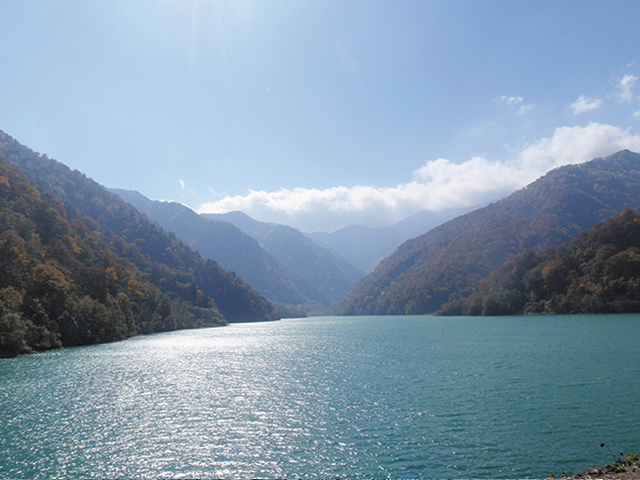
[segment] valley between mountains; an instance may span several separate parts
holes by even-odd
[[[61,347],[113,341],[142,333],[312,315],[397,315],[412,314],[493,315],[535,313],[640,312],[640,154],[626,150],[582,164],[557,168],[512,195],[472,211],[422,212],[388,228],[349,227],[335,232],[304,233],[288,226],[259,222],[240,212],[200,215],[180,203],[150,200],[137,192],[106,188],[61,163],[36,153],[0,130],[0,354],[8,356]]]

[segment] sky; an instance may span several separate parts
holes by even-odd
[[[505,196],[558,166],[590,160],[626,148],[640,152],[640,1],[517,1],[231,0],[1,0],[0,5],[0,129],[27,146],[84,173],[106,187],[136,190],[152,199],[178,201],[200,212],[223,213],[239,209],[259,220],[291,225],[304,231],[332,231],[348,225],[387,226],[419,211],[476,206]]]

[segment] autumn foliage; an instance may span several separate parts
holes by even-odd
[[[441,314],[483,315],[503,315],[527,313],[548,313],[559,314],[582,313],[640,313],[640,211],[626,209],[613,218],[582,233],[575,240],[538,252],[526,251],[507,262],[482,281],[477,284],[472,295],[467,298],[453,301],[443,306]]]
[[[278,318],[271,305],[232,273],[225,271],[212,261],[205,259],[114,195],[78,172],[71,172],[67,167],[27,149],[0,131],[0,355],[11,355],[55,348],[113,341],[137,334],[225,324],[229,321],[252,321]]]

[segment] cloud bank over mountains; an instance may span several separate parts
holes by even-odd
[[[240,210],[258,220],[287,224],[305,231],[333,231],[348,225],[387,226],[422,210],[436,211],[445,208],[458,208],[479,206],[507,195],[533,181],[550,170],[564,165],[580,163],[624,149],[640,151],[640,136],[615,126],[591,122],[587,126],[558,127],[551,138],[544,138],[522,150],[512,159],[503,162],[476,156],[459,164],[443,158],[427,162],[413,173],[413,180],[394,187],[354,186],[350,187],[340,186],[321,190],[304,188],[284,189],[270,192],[250,190],[247,195],[228,196],[217,201],[203,204],[197,209],[201,213],[223,213]],[[572,109],[593,108],[593,100],[585,98]]]

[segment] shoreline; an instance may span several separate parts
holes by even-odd
[[[592,468],[586,467],[584,472],[578,473],[571,476],[562,475],[558,476],[551,474],[547,479],[631,479],[635,480],[640,479],[640,454],[628,453],[624,459],[620,458],[601,467],[592,466]]]

